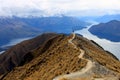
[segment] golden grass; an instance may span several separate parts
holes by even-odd
[[[84,60],[79,59],[78,57],[80,53],[79,50],[73,48],[73,46],[68,43],[68,38],[70,37],[60,36],[58,37],[53,39],[49,42],[49,40],[42,46],[34,50],[33,53],[36,57],[36,58],[32,60],[32,61],[25,65],[16,69],[15,69],[10,73],[6,76],[4,80],[51,80],[55,77],[61,75],[70,73],[75,72],[85,67],[87,62]],[[74,40],[77,46],[85,50],[86,52],[84,57],[89,58],[90,58],[95,61],[96,61],[110,69],[120,73],[120,62],[118,61],[108,54],[103,50],[102,50],[98,47],[94,46],[92,43],[85,39],[76,37],[78,38]],[[73,79],[76,80],[91,80],[87,78],[80,78],[78,79]],[[46,47],[45,45],[49,45],[47,43],[50,43],[49,48],[48,46],[46,50],[43,51],[44,47]],[[63,78],[62,80],[68,80]]]

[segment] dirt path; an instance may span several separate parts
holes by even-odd
[[[77,56],[81,59],[83,59],[87,61],[87,63],[85,67],[80,71],[76,72],[70,74],[62,75],[59,76],[54,78],[53,80],[60,80],[64,78],[69,79],[80,78],[78,77],[82,76],[93,67],[93,62],[89,60],[84,58],[83,55],[84,57],[85,51],[81,49],[80,48],[80,52],[81,52],[79,56]],[[71,39],[68,40],[68,42],[74,46],[74,48],[78,49],[77,48],[77,46],[72,42],[75,37],[75,36],[74,32],[72,35],[73,35]]]
[[[86,73],[89,72],[91,70],[94,65],[94,64],[95,63],[90,60],[83,57],[85,53],[85,51],[81,49],[80,50],[80,55],[77,57],[79,58],[87,61],[87,63],[85,67],[79,71],[72,73],[58,76],[53,79],[54,80],[83,80],[82,78],[84,76],[90,76]],[[117,77],[108,77],[96,78],[90,77],[86,77],[84,80],[119,80]],[[78,49],[76,45],[72,42],[75,37],[75,35],[73,32],[72,36],[73,34],[72,38],[67,41],[74,46],[74,48]]]
[[[74,32],[72,35],[73,35],[71,39],[68,40],[68,42],[74,46],[74,48],[78,49],[77,48],[76,45],[72,42],[75,37],[75,36]]]

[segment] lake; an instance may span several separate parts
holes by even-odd
[[[2,49],[6,49],[8,47],[13,46],[25,40],[27,40],[32,38],[34,37],[28,37],[24,38],[19,38],[11,40],[9,43],[2,46],[1,47]],[[6,51],[1,51],[0,54],[1,54]]]
[[[80,34],[89,39],[94,41],[104,48],[106,50],[112,53],[118,58],[119,58],[120,61],[120,42],[113,42],[109,40],[105,39],[101,39],[94,35],[89,32],[88,29],[93,25],[95,25],[93,24],[89,26],[86,27],[88,28],[83,28],[85,29],[75,31],[75,33]]]

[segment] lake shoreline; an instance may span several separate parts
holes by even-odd
[[[109,40],[105,39],[101,39],[95,35],[91,34],[88,30],[91,26],[92,28],[92,25],[96,25],[97,24],[93,24],[89,26],[86,27],[88,28],[83,28],[85,29],[75,31],[76,34],[80,34],[84,36],[84,37],[90,39],[88,40],[92,40],[99,44],[102,48],[103,46],[103,50],[104,48],[105,50],[110,52],[114,54],[116,57],[120,59],[120,54],[119,56],[120,48],[119,50],[120,46],[120,42],[113,42]]]

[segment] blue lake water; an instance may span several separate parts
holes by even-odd
[[[32,38],[34,37],[28,37],[24,38],[20,38],[11,40],[8,44],[2,46],[0,47],[4,49],[6,47],[15,45],[25,40],[27,40]],[[4,52],[6,51],[1,51],[0,54]]]
[[[74,32],[82,35],[87,38],[91,40],[93,40],[101,46],[106,50],[112,53],[118,58],[119,58],[120,61],[120,42],[113,42],[109,40],[105,39],[101,39],[94,35],[89,32],[88,30],[92,25],[88,26],[86,26],[88,27],[81,30],[76,31]]]

